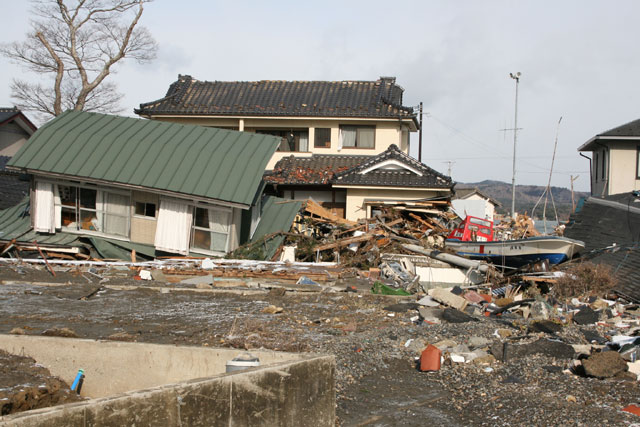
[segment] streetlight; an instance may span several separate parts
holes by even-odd
[[[520,71],[516,73],[510,73],[510,77],[516,81],[515,104],[514,136],[513,161],[512,189],[512,195],[511,218],[515,221],[515,192],[516,160],[517,131],[518,129],[517,123],[518,115],[518,87],[521,74]]]

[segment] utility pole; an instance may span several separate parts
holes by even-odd
[[[422,164],[422,145],[423,123],[423,103],[422,100],[419,104],[419,128],[420,126],[419,133],[419,148],[418,159]]]
[[[516,81],[515,102],[514,136],[513,159],[512,191],[512,198],[511,215],[512,219],[515,219],[515,196],[516,159],[517,133],[518,128],[517,124],[518,114],[518,89],[521,72],[514,73],[510,73],[510,77]]]
[[[452,175],[452,165],[456,163],[455,161],[446,161],[442,163],[446,163],[448,166],[448,176],[451,177]]]
[[[572,207],[572,213],[575,212],[575,204],[574,193],[573,184],[576,179],[580,176],[578,175],[576,176],[570,175],[570,178],[571,182],[570,182]]]

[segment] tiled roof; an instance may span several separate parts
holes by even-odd
[[[416,115],[411,108],[402,106],[402,97],[404,89],[395,83],[395,77],[382,77],[376,81],[274,81],[270,80],[243,82],[199,81],[187,75],[179,75],[178,80],[171,85],[165,97],[156,101],[140,104],[140,108],[134,110],[136,114],[145,115],[183,114],[188,115],[304,116],[323,117],[406,118],[416,121]]]
[[[638,119],[614,128],[600,134],[598,136],[604,137],[611,136],[636,136],[640,137],[640,119]]]
[[[328,184],[336,173],[348,170],[371,158],[373,156],[351,155],[322,155],[314,154],[309,157],[294,157],[293,155],[283,158],[276,163],[273,170],[265,175],[264,179],[267,183],[274,184]]]
[[[21,202],[29,193],[29,180],[22,178],[22,176],[17,174],[0,172],[0,210],[14,206]]]
[[[353,155],[321,155],[315,154],[309,157],[285,157],[278,161],[271,172],[266,173],[263,179],[270,184],[313,185],[322,185],[327,184],[402,187],[439,188],[448,189],[453,187],[452,179],[432,169],[400,151],[398,147],[392,144],[386,151],[375,156]],[[364,174],[360,172],[388,160],[396,160],[420,172],[421,176],[405,169],[375,169]]]
[[[640,137],[640,118],[596,135],[583,144],[578,149],[578,151],[593,151],[600,148],[598,146],[598,141],[623,137],[630,139],[626,142],[637,144]]]
[[[502,204],[499,201],[489,196],[482,192],[476,187],[455,187],[455,199],[465,199],[474,194],[477,194],[482,197],[488,200],[496,206],[501,208]]]
[[[29,192],[29,178],[26,176],[6,169],[5,166],[12,157],[4,156],[0,156],[0,210],[14,206],[21,202]]]
[[[19,120],[22,124],[26,131],[28,131],[30,135],[38,128],[16,107],[9,108],[0,108],[0,125],[4,124],[11,121]]]
[[[387,150],[344,172],[337,173],[331,183],[339,185],[355,185],[378,186],[435,188],[450,189],[454,186],[451,178],[440,173],[402,152],[396,145],[392,144]],[[406,169],[399,168],[395,169],[388,169],[384,168],[374,169],[376,165],[390,160],[394,160],[420,172],[420,175]]]
[[[9,119],[19,114],[21,112],[15,107],[11,107],[13,108],[0,108],[0,123],[2,123]]]
[[[602,198],[589,197],[579,211],[573,214],[565,231],[565,236],[585,242],[585,250],[583,257],[597,263],[602,263],[610,265],[616,274],[618,282],[617,289],[621,294],[640,302],[640,235],[640,199],[634,197],[632,193],[624,193]],[[603,250],[615,244],[617,249]]]

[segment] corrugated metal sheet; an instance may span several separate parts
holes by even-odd
[[[184,125],[94,113],[67,111],[39,129],[13,158],[8,165],[36,172],[54,173],[68,176],[142,187],[249,205],[253,199],[267,163],[280,143],[280,139],[269,135],[255,134],[189,125]]]
[[[260,221],[250,241],[253,242],[257,241],[269,234],[282,231],[287,232],[290,230],[296,215],[301,208],[302,202],[287,200],[272,196],[267,196],[264,201]],[[274,255],[277,249],[283,242],[285,236],[277,236],[266,243],[265,259],[270,260]]]

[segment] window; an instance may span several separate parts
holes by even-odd
[[[191,247],[194,249],[200,249],[205,251],[220,252],[226,252],[227,248],[230,226],[230,211],[195,206],[193,213]]]
[[[594,178],[595,182],[598,182],[598,153],[596,152],[594,152],[594,159],[593,161],[595,169],[594,174]]]
[[[602,155],[601,179],[604,180],[606,179],[606,152],[607,154],[606,150],[603,150]]]
[[[340,126],[340,134],[343,148],[375,148],[375,126]]]
[[[61,227],[71,230],[80,230],[91,231],[120,236],[128,237],[129,233],[130,199],[128,195],[90,188],[64,185],[58,185],[61,208]]]
[[[156,203],[139,202],[135,202],[135,215],[148,217],[152,218],[156,218]]]
[[[308,135],[308,130],[289,130],[267,129],[262,130],[256,130],[256,133],[261,134],[266,134],[281,137],[282,139],[277,151],[282,152],[309,152]]]
[[[640,146],[637,147],[636,160],[636,179],[640,179]]]
[[[314,147],[317,148],[330,148],[331,144],[331,128],[315,128]]]

